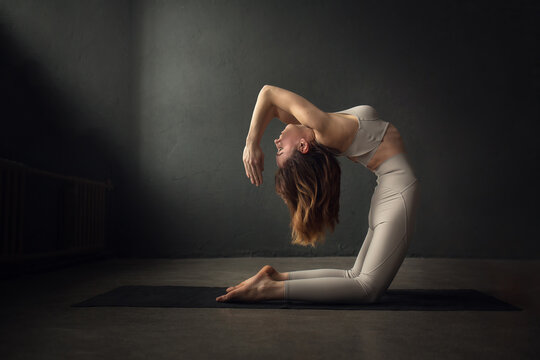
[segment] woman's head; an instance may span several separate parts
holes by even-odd
[[[275,176],[275,187],[278,194],[288,206],[291,216],[292,244],[309,245],[315,247],[316,243],[324,241],[325,232],[328,227],[332,232],[339,221],[339,215],[340,178],[341,172],[339,163],[335,155],[336,151],[316,142],[315,139],[311,139],[303,149],[307,147],[307,151],[303,152],[295,148],[288,157],[278,169]]]
[[[286,161],[294,152],[298,151],[304,154],[309,151],[309,143],[316,138],[313,130],[303,125],[288,124],[281,133],[279,138],[274,140],[274,142],[278,150],[276,156],[276,162],[279,168],[283,167]]]

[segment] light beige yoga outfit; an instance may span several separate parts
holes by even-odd
[[[353,267],[347,270],[337,269],[320,269],[296,271],[289,272],[289,280],[285,281],[285,300],[333,303],[366,303],[377,302],[392,282],[404,259],[414,231],[416,214],[419,197],[419,184],[407,159],[406,153],[399,153],[385,160],[373,171],[377,177],[377,184],[372,195],[368,219],[368,231]],[[375,108],[367,105],[361,105],[339,112],[353,115],[358,117],[360,125],[355,139],[347,151],[338,155],[347,156],[359,156],[358,161],[366,166],[375,153],[383,138],[389,123],[378,118]]]

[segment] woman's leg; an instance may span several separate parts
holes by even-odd
[[[417,190],[418,184],[416,180],[398,191],[382,186],[377,186],[373,195],[370,213],[370,231],[363,244],[353,270],[343,271],[345,278],[328,277],[299,279],[295,278],[285,281],[285,299],[321,302],[352,302],[356,303],[373,302],[379,299],[389,286],[404,260],[408,247],[414,221],[417,198]]]
[[[336,269],[314,269],[310,270],[290,271],[288,280],[290,280],[329,277],[354,278],[360,274],[360,270],[362,267],[362,265],[373,236],[373,231],[368,227],[368,232],[365,238],[354,265],[352,269],[348,270]]]

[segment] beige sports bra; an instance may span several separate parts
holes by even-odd
[[[353,115],[357,117],[359,121],[359,127],[354,140],[348,149],[344,152],[337,155],[344,156],[355,157],[357,161],[367,167],[367,165],[375,153],[383,138],[389,124],[389,122],[379,119],[376,111],[371,105],[361,105],[337,112]]]

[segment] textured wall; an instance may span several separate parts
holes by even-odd
[[[39,169],[99,180],[112,179],[115,187],[109,222],[121,230],[123,207],[128,207],[126,196],[127,180],[133,177],[137,162],[137,126],[131,118],[131,82],[130,41],[130,7],[128,1],[15,0],[11,1],[1,0],[0,5],[0,101],[2,105],[0,119],[0,157],[18,161]],[[27,219],[28,223],[35,223],[40,219]],[[42,225],[55,228],[55,223]],[[46,229],[39,229],[45,238]],[[51,203],[50,212],[56,212]]]
[[[3,1],[0,8],[1,58],[3,115],[0,130],[0,155],[41,168],[100,179],[110,176],[115,184],[112,238],[120,255],[147,257],[223,256],[356,255],[367,231],[367,214],[376,176],[361,166],[342,158],[341,222],[325,244],[314,250],[290,245],[288,210],[273,190],[275,139],[284,125],[275,119],[269,126],[262,143],[266,158],[263,186],[256,189],[244,175],[242,152],[258,90],[267,83],[295,91],[329,113],[361,104],[374,105],[382,118],[395,124],[402,134],[411,160],[423,187],[416,234],[409,250],[409,256],[538,258],[540,247],[536,233],[534,171],[538,169],[538,147],[532,125],[538,117],[538,7],[531,1],[404,2],[396,1]]]
[[[540,249],[532,225],[535,219],[521,193],[527,174],[538,167],[534,135],[527,128],[537,116],[538,104],[537,10],[527,2],[420,2],[416,3],[367,1],[141,1],[134,4],[135,72],[140,75],[135,102],[140,124],[140,193],[144,206],[133,229],[133,237],[125,240],[134,255],[180,256],[291,255],[356,255],[366,233],[370,198],[375,184],[375,174],[343,158],[341,222],[326,244],[315,250],[289,245],[288,211],[273,189],[273,175],[276,170],[273,141],[283,126],[277,119],[268,128],[262,143],[266,158],[263,186],[256,189],[244,175],[242,152],[257,93],[264,84],[280,86],[299,93],[325,111],[333,112],[360,104],[375,105],[383,119],[394,123],[400,130],[423,189],[416,234],[409,251],[409,256],[474,257],[537,257]]]

